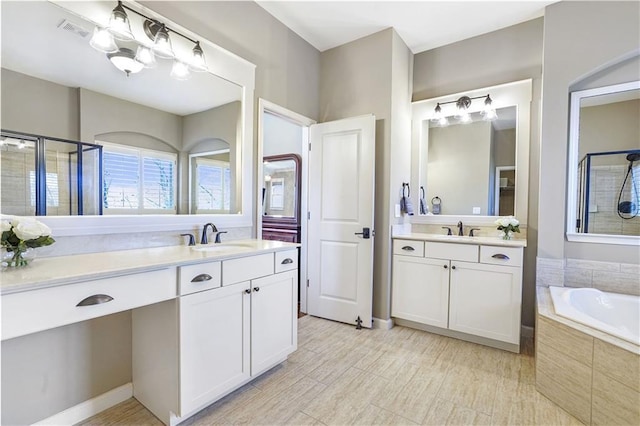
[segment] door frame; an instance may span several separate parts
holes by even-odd
[[[517,166],[495,166],[494,189],[494,215],[499,216],[500,190],[500,172],[505,171],[515,171]],[[514,205],[514,211],[515,209],[515,204]],[[515,203],[515,199],[514,202]]]
[[[307,284],[308,280],[307,273],[308,223],[308,178],[309,156],[309,128],[312,124],[316,124],[315,120],[302,115],[262,98],[258,98],[258,138],[256,158],[256,182],[254,194],[256,202],[256,213],[255,226],[257,239],[262,239],[262,217],[263,213],[262,196],[263,153],[264,135],[264,113],[270,113],[302,127],[301,172],[300,219],[301,227],[300,244],[300,281],[299,285],[300,297],[300,312],[308,313],[307,304]]]

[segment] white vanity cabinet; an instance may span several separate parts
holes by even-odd
[[[514,351],[519,351],[521,298],[522,290],[522,247],[510,247],[442,242],[394,239],[392,290],[392,316],[398,324],[417,327],[430,331]]]
[[[179,267],[181,287],[189,292],[181,295],[174,304],[140,309],[134,313],[134,396],[166,424],[176,424],[286,359],[287,355],[297,350],[297,263],[285,262],[286,268],[280,265],[283,260],[297,258],[297,249],[280,252],[252,255],[214,262]],[[202,286],[202,291],[194,291],[192,280],[198,277],[196,283]],[[178,319],[173,326],[167,319],[172,314]]]

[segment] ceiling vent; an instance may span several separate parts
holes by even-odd
[[[75,34],[85,39],[91,32],[82,27],[66,19],[64,19],[58,26],[58,28]]]

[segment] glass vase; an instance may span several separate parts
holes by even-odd
[[[9,269],[14,268],[25,267],[35,259],[35,249],[31,248],[27,248],[22,250],[17,248],[12,248],[10,252],[8,248],[4,248],[2,252],[2,256],[0,260],[2,269]]]
[[[502,239],[505,240],[511,240],[513,236],[513,232],[511,231],[503,231],[502,235]]]

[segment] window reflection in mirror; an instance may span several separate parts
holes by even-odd
[[[472,113],[470,123],[459,123],[451,119],[449,125],[443,127],[436,122],[429,120],[428,145],[426,155],[426,202],[438,196],[441,201],[441,215],[506,215],[513,214],[515,205],[516,123],[516,106],[496,109],[498,118],[492,121],[483,120],[481,112]]]
[[[179,81],[170,77],[172,61],[159,59],[156,67],[127,75],[113,66],[106,56],[90,47],[89,40],[94,24],[49,2],[2,2],[2,91],[2,128],[19,132],[50,136],[89,143],[108,143],[112,151],[105,150],[103,186],[92,185],[90,199],[102,200],[104,214],[197,213],[241,213],[241,110],[242,88],[208,72],[192,72],[189,81]],[[205,152],[203,145],[212,140],[226,141],[228,153],[221,180],[216,173],[201,173],[198,177],[203,188],[224,192],[213,197],[207,206],[195,206],[189,196],[197,189],[189,186],[189,174],[179,172],[189,168],[189,154]],[[43,175],[47,177],[47,188],[67,188],[70,177],[48,162]],[[30,193],[30,176],[26,166],[18,181],[5,179],[3,163],[2,193],[18,186]],[[47,214],[76,215],[79,211],[73,205],[55,210],[52,205]],[[65,29],[61,22],[68,22],[88,31],[86,36]],[[99,214],[99,206],[87,206],[83,214]],[[82,181],[97,183],[88,170]],[[61,145],[53,155],[60,157],[65,155]],[[180,40],[174,40],[174,50],[179,48]],[[131,22],[132,27],[140,26],[141,22]],[[54,55],[50,55],[51,46],[56,46]],[[135,21],[138,17],[133,13],[129,18]],[[135,50],[135,45],[121,45]],[[30,31],[23,31],[27,22]]]
[[[190,195],[191,199],[190,208],[192,213],[220,213],[229,212],[232,204],[231,177],[229,144],[223,141],[216,141],[215,144],[219,149],[190,155],[189,166],[190,170],[189,175],[191,191]]]
[[[579,137],[578,154],[575,231],[580,233],[632,236],[640,236],[640,128],[637,121],[640,116],[640,90],[620,90],[601,88],[573,93],[586,95],[573,98],[579,102],[578,133]]]

